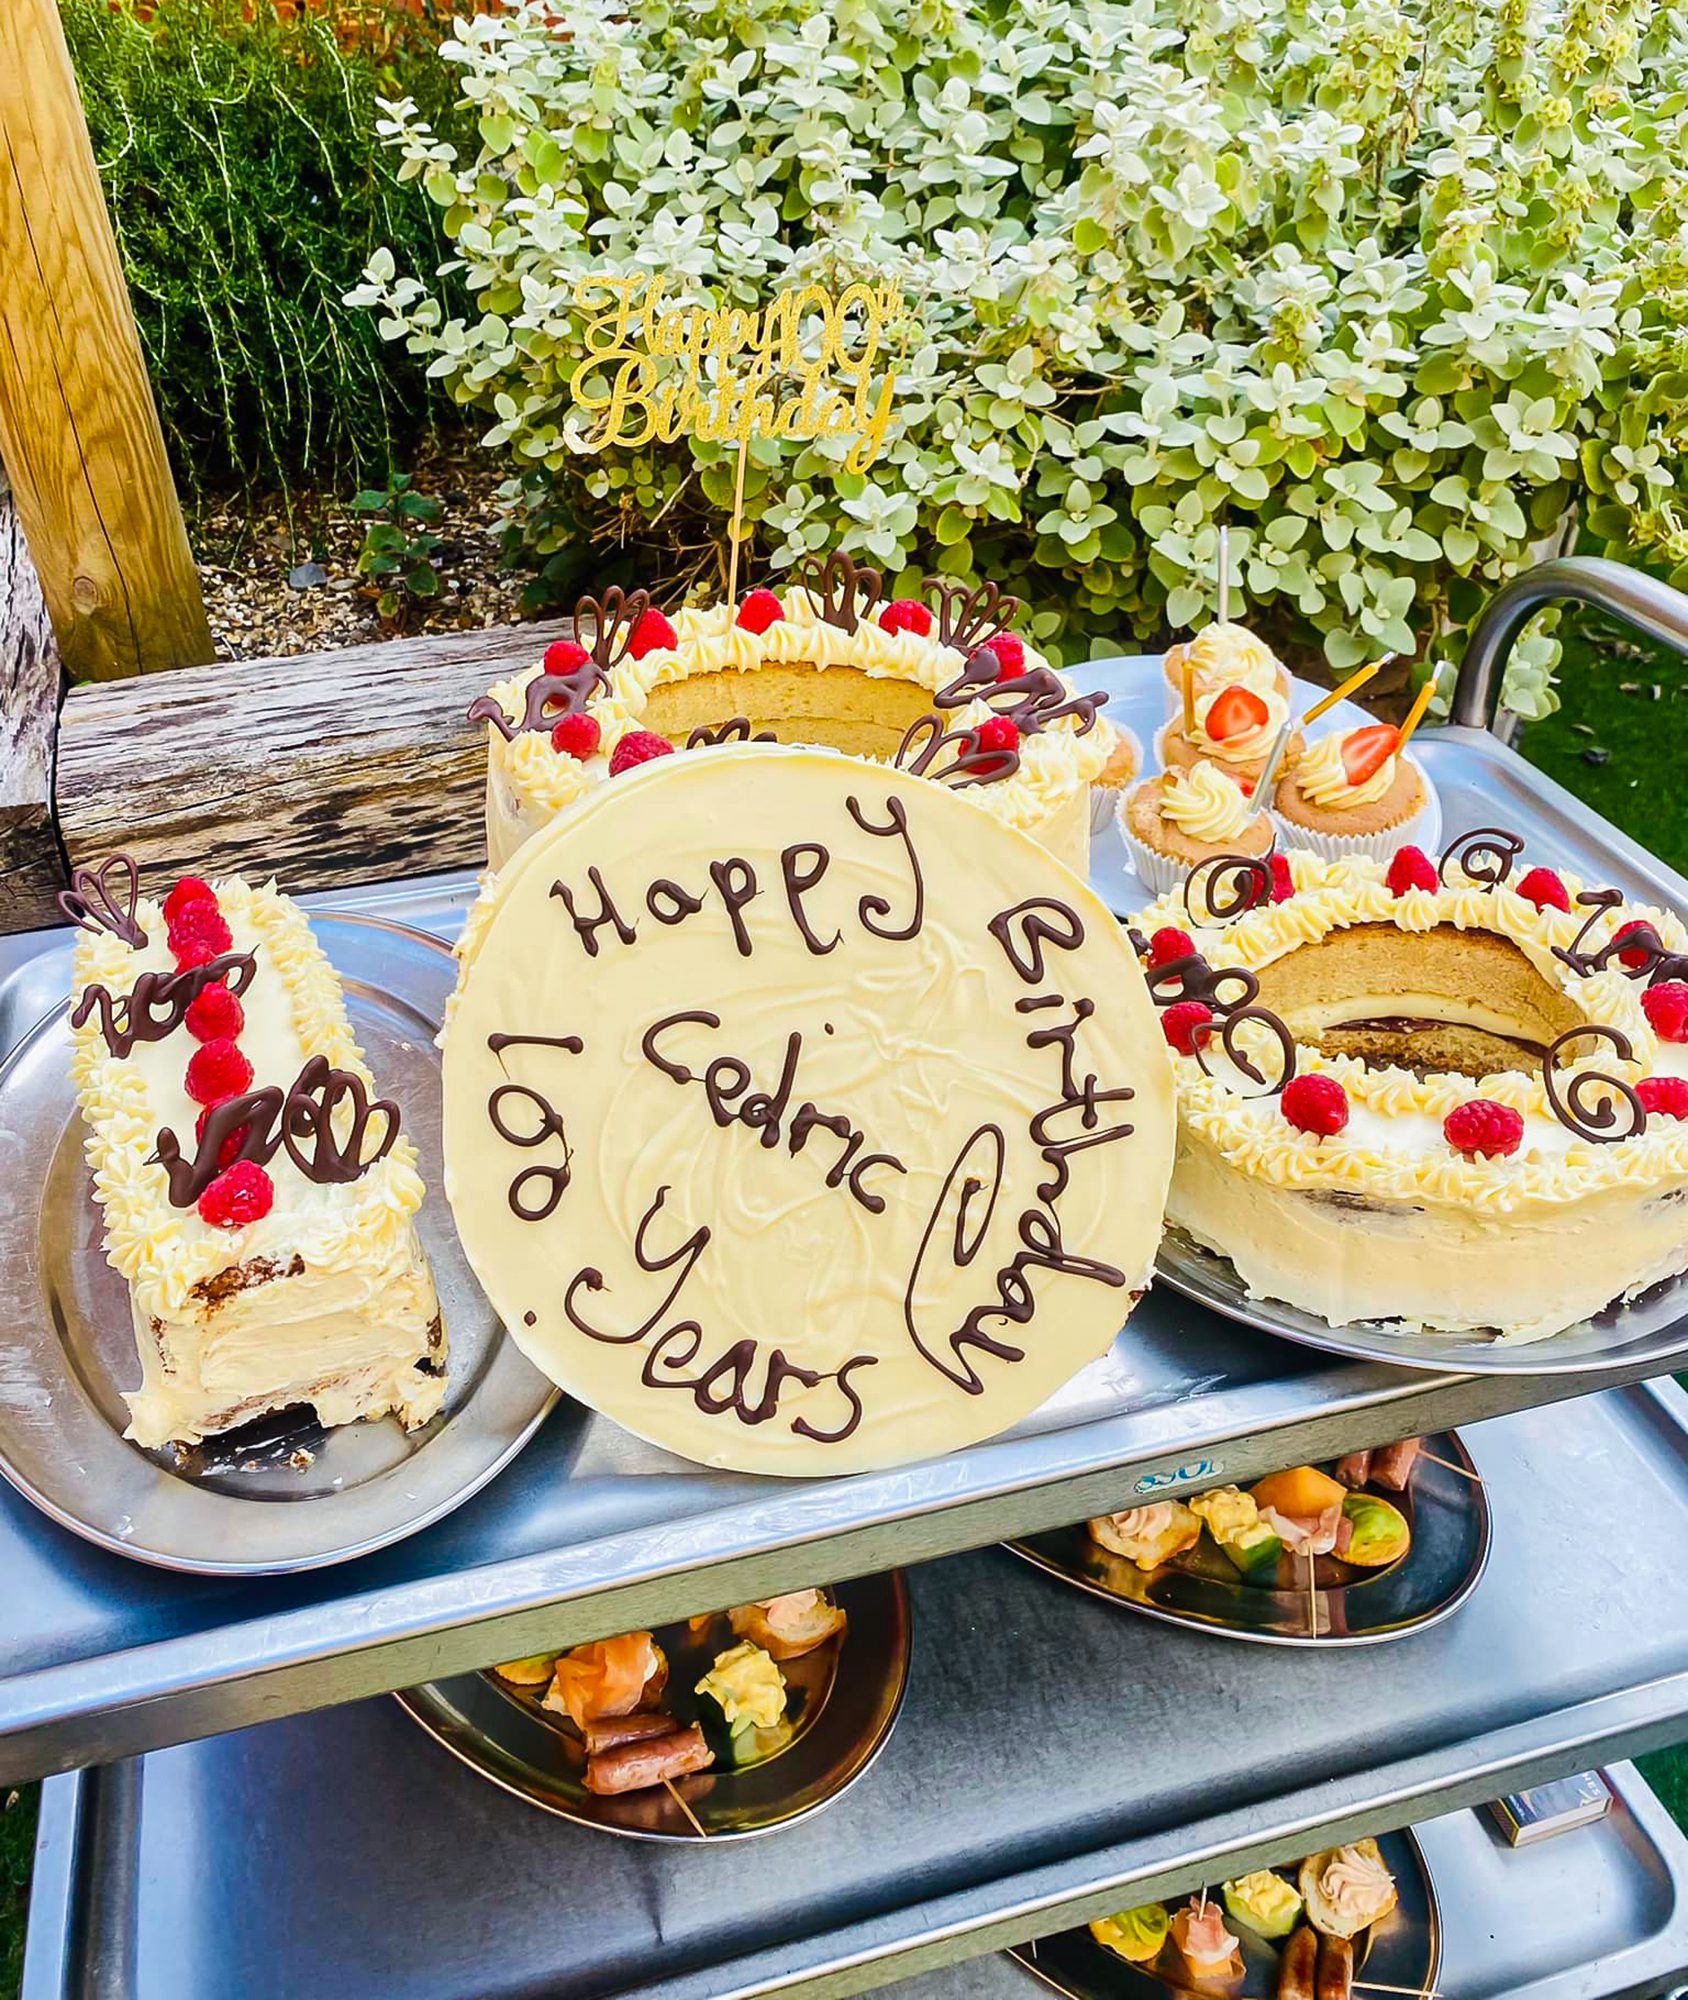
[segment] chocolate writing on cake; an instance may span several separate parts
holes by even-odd
[[[957,1143],[896,1280],[901,1332],[923,1364],[965,1395],[984,1391],[983,1365],[1020,1363],[1045,1279],[1068,1277],[1123,1290],[1126,1273],[1065,1240],[1062,1205],[1087,1153],[1129,1138],[1132,1086],[1100,1076],[1084,1052],[1097,1001],[1074,989],[1066,968],[1086,941],[1083,915],[1059,897],[1037,896],[1008,904],[987,919],[983,945],[1006,975],[1025,1047],[1047,1066],[1047,1092],[976,1124]],[[928,922],[927,881],[904,797],[846,798],[852,832],[870,842],[884,880],[873,893],[838,894],[834,849],[821,839],[794,840],[776,858],[708,853],[655,877],[606,860],[553,883],[549,892],[585,960],[639,948],[642,941],[702,920],[741,958],[793,934],[807,956],[826,960],[854,935],[896,943],[917,941]],[[597,1262],[581,1263],[561,1287],[560,1315],[584,1340],[640,1351],[639,1380],[647,1388],[689,1395],[700,1412],[753,1426],[773,1422],[812,1442],[842,1442],[860,1427],[878,1353],[853,1351],[833,1370],[810,1369],[770,1340],[712,1336],[691,1281],[722,1253],[710,1220],[679,1220],[666,1182],[636,1193],[631,1265],[650,1283],[630,1292]],[[805,1060],[835,1025],[823,1015],[792,1023],[760,1072],[707,992],[648,1021],[628,1047],[721,1131],[753,1134],[774,1176],[808,1176],[862,1216],[864,1228],[907,1226],[909,1161],[823,1089],[804,1090]],[[492,1128],[514,1149],[546,1149],[510,1183],[509,1206],[518,1218],[544,1226],[562,1205],[573,1166],[558,1090],[509,1078],[487,1100]],[[496,1054],[523,1043],[578,1055],[580,1036],[492,1036]],[[1031,1187],[1014,1186],[1011,1234],[1003,1226],[1012,1166],[1030,1148],[1037,1172]],[[933,1298],[954,1294],[954,1272],[970,1273],[973,1305],[940,1315]]]

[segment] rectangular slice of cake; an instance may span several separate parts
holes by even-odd
[[[309,1404],[328,1427],[393,1413],[412,1429],[437,1413],[445,1390],[445,1339],[433,1282],[414,1227],[424,1188],[395,1104],[379,1099],[349,1025],[339,980],[296,904],[273,888],[236,879],[179,882],[162,905],[139,896],[136,866],[121,855],[98,871],[78,870],[63,908],[76,926],[72,1063],[110,1264],[129,1282],[141,1373],[127,1434],[141,1445],[190,1444],[282,1409]]]

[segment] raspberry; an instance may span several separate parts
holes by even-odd
[[[673,753],[674,745],[665,738],[653,732],[637,730],[623,736],[611,752],[609,772],[613,776],[652,760]]]
[[[1287,856],[1281,853],[1273,853],[1270,859],[1272,882],[1271,902],[1275,904],[1281,903],[1291,898],[1296,891]]]
[[[600,744],[601,730],[598,720],[584,711],[562,716],[551,731],[551,746],[559,752],[584,761],[596,752]]]
[[[1281,1093],[1281,1105],[1286,1120],[1297,1129],[1320,1138],[1340,1133],[1348,1122],[1349,1106],[1345,1090],[1335,1078],[1315,1071],[1291,1077]]]
[[[1568,912],[1570,908],[1569,896],[1565,884],[1555,872],[1544,867],[1534,867],[1529,870],[1517,885],[1516,893],[1539,909],[1547,907]]]
[[[739,608],[735,622],[739,627],[758,635],[767,631],[771,625],[784,619],[783,607],[776,593],[768,589],[757,589],[748,593]]]
[[[244,1025],[244,1011],[238,996],[219,980],[206,986],[189,1005],[184,1018],[188,1033],[201,1043],[238,1036]]]
[[[180,967],[201,964],[231,948],[232,936],[228,923],[214,903],[192,902],[180,910],[174,920],[169,922],[167,932],[169,945]],[[197,955],[190,957],[184,955],[192,949]]]
[[[1423,851],[1415,846],[1407,845],[1398,849],[1390,862],[1386,878],[1387,888],[1398,898],[1411,890],[1433,891],[1439,886],[1436,866]]]
[[[231,1039],[222,1037],[203,1044],[189,1059],[186,1072],[186,1088],[189,1096],[202,1105],[212,1106],[250,1089],[253,1078],[252,1064]]]
[[[1214,1020],[1213,1010],[1201,1001],[1189,1000],[1176,1002],[1161,1013],[1161,1024],[1166,1040],[1179,1054],[1191,1056],[1195,1055],[1197,1031]]]
[[[628,655],[636,660],[659,648],[673,648],[677,643],[677,635],[674,627],[660,611],[652,607],[642,614],[633,629],[628,648]]]
[[[208,964],[220,954],[211,942],[197,938],[191,938],[174,949],[175,962],[178,970],[187,971]]]
[[[171,926],[185,909],[195,904],[208,904],[215,908],[217,900],[214,892],[208,883],[199,878],[185,877],[178,881],[165,900],[162,907],[167,926]]]
[[[1614,932],[1612,942],[1617,943],[1627,937],[1635,936],[1644,938],[1649,946],[1653,943],[1656,933],[1650,924],[1638,919],[1622,925]],[[1631,951],[1619,951],[1618,962],[1627,969],[1636,970],[1644,968],[1648,963],[1651,954],[1648,949],[1643,948]]]
[[[198,1205],[200,1217],[211,1226],[238,1229],[261,1219],[271,1211],[274,1199],[273,1183],[265,1169],[249,1161],[238,1161],[215,1178],[201,1196]]]
[[[1010,717],[993,715],[978,725],[974,733],[977,748],[982,751],[1005,753],[976,767],[976,775],[984,779],[1001,779],[1011,775],[1016,763],[1012,753],[1017,752],[1021,738],[1019,727]]]
[[[1636,1085],[1636,1094],[1648,1115],[1658,1115],[1680,1120],[1688,1117],[1688,1080],[1677,1075],[1646,1078]]]
[[[1166,965],[1193,954],[1195,947],[1189,934],[1180,929],[1168,926],[1155,930],[1149,941],[1149,962],[1151,966]]]
[[[590,656],[586,649],[574,640],[557,640],[548,646],[543,656],[543,671],[549,675],[565,675],[575,671],[588,662]]]
[[[1497,1101],[1474,1098],[1459,1105],[1446,1116],[1443,1126],[1444,1135],[1450,1145],[1468,1157],[1502,1157],[1515,1153],[1523,1138],[1524,1120],[1518,1111]]]
[[[986,643],[999,662],[997,677],[999,682],[1019,677],[1025,672],[1025,646],[1020,636],[1004,631],[996,634]]]
[[[929,636],[933,626],[932,614],[928,608],[917,600],[897,599],[887,604],[880,613],[878,622],[887,632],[909,631],[918,636]]]
[[[232,1165],[249,1135],[251,1129],[249,1123],[242,1123],[231,1131],[224,1139],[219,1147],[217,1164],[220,1170]],[[201,1110],[196,1121],[196,1141],[203,1140],[206,1125],[215,1106],[208,1105]]]
[[[1649,1024],[1660,1040],[1673,1043],[1688,1043],[1688,983],[1671,979],[1650,987],[1641,996],[1641,1004]]]

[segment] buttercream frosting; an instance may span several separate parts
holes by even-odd
[[[1386,796],[1395,781],[1399,761],[1395,755],[1387,756],[1372,775],[1356,784],[1349,779],[1342,752],[1344,736],[1333,732],[1306,751],[1296,767],[1295,782],[1302,794],[1316,805],[1336,812],[1374,804]]]
[[[1161,815],[1194,841],[1219,845],[1240,835],[1255,816],[1255,809],[1233,778],[1213,764],[1202,759],[1188,771],[1169,771],[1164,779],[1160,796]]]

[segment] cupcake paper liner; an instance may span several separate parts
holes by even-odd
[[[1112,725],[1118,737],[1131,754],[1132,770],[1126,778],[1117,784],[1093,784],[1090,791],[1090,822],[1092,835],[1104,833],[1113,819],[1119,799],[1144,776],[1144,754],[1142,742],[1133,730],[1117,722]]]
[[[1117,823],[1129,865],[1151,898],[1179,888],[1195,863],[1162,853],[1144,843],[1130,828],[1126,810],[1126,796],[1122,793],[1117,810]],[[1235,851],[1220,847],[1214,849],[1215,854]]]
[[[1328,861],[1337,862],[1363,856],[1386,864],[1400,847],[1412,844],[1435,856],[1441,841],[1441,808],[1436,790],[1420,765],[1414,764],[1425,793],[1421,809],[1396,824],[1367,834],[1336,835],[1309,830],[1274,811],[1272,815],[1282,846],[1315,854]]]

